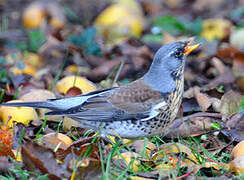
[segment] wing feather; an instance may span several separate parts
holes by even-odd
[[[46,114],[49,115],[57,115],[68,116],[72,118],[83,120],[98,121],[116,121],[129,120],[146,119],[150,119],[151,115],[153,118],[155,115],[153,107],[157,104],[162,102],[163,98],[160,92],[152,90],[151,88],[140,80],[137,80],[129,85],[118,88],[113,90],[112,92],[110,91],[88,98],[87,101],[80,105],[63,111],[53,111]]]

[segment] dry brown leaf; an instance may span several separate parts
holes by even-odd
[[[164,3],[170,8],[179,8],[183,6],[184,2],[184,0],[165,0]]]
[[[227,72],[219,76],[218,76],[207,84],[208,85],[203,86],[202,89],[206,89],[207,90],[217,88],[221,85],[229,85],[235,82],[236,79],[231,71],[228,70]]]
[[[234,115],[228,120],[227,119],[226,125],[227,129],[222,129],[221,132],[230,139],[237,142],[240,142],[244,140],[244,111],[241,112]]]
[[[230,90],[222,96],[221,101],[221,108],[222,120],[225,121],[229,118],[234,114],[237,113],[240,105],[242,96],[238,93],[231,90]]]
[[[70,146],[73,142],[73,140],[69,137],[68,136],[61,133],[50,133],[48,134],[47,134],[42,137],[40,142],[41,144],[49,149],[53,149],[51,150],[56,151],[59,149],[61,149],[65,150],[70,147]]]
[[[244,141],[239,142],[234,148],[233,148],[231,153],[231,157],[233,157],[233,159],[234,159],[240,156],[244,155]]]
[[[63,160],[65,159],[67,155],[72,154],[74,153],[76,156],[80,156],[82,157],[85,155],[87,155],[85,156],[93,161],[99,161],[100,159],[99,153],[99,149],[96,143],[93,142],[94,138],[95,137],[83,137],[85,138],[81,138],[73,143],[71,143],[73,144],[66,149],[67,150],[58,149],[58,151],[56,153],[56,158],[62,161]]]
[[[243,63],[244,61],[244,52],[239,50],[238,48],[232,46],[228,46],[228,47],[218,49],[218,50],[216,54],[218,58],[219,57],[221,59],[226,59],[234,61],[239,61]]]
[[[196,87],[194,87],[194,91],[193,89],[194,95],[199,105],[203,110],[203,111],[207,111],[209,107],[210,107],[212,103],[211,104],[211,100],[209,96],[205,94],[200,92],[200,88]]]
[[[88,74],[88,78],[96,82],[99,81],[100,81],[107,77],[108,74],[112,71],[114,67],[119,66],[119,65],[123,60],[122,56],[117,58],[110,61],[106,61],[99,66],[95,68]],[[121,76],[124,76],[124,72],[123,71],[123,75],[121,71],[120,77]]]
[[[224,0],[214,0],[216,1],[208,0],[203,0],[205,1],[200,0],[196,0],[195,2],[194,0],[193,8],[197,11],[210,10],[211,8],[212,12],[214,10],[215,12],[217,8],[218,9],[224,2]]]
[[[215,57],[214,56],[211,60],[211,61],[213,65],[216,69],[218,73],[219,74],[224,74],[226,71],[226,67],[223,62],[219,59]]]
[[[66,164],[58,164],[55,158],[55,154],[49,149],[43,147],[35,143],[27,142],[21,149],[21,153],[23,161],[24,164],[27,169],[31,171],[36,171],[40,172],[44,174],[49,174],[48,178],[52,179],[54,179],[69,178],[71,175],[71,171],[70,173],[67,169]]]
[[[211,123],[216,121],[216,118],[221,118],[221,114],[214,113],[210,113],[200,112],[202,113],[197,113],[181,118],[176,119],[173,123],[169,128],[171,130],[167,133],[167,137],[176,138],[180,136],[181,137],[187,137],[192,136],[192,137],[201,135],[202,134],[207,132],[213,128],[211,125]]]
[[[72,176],[71,180],[76,179],[88,180],[93,179],[102,179],[102,175],[101,164],[99,161],[95,161],[88,158],[87,158],[80,160],[77,161],[78,157],[76,159],[72,159],[69,161],[68,170],[69,168],[72,172],[73,170]],[[74,171],[74,167],[78,168],[76,169],[78,170]]]
[[[230,119],[226,122],[226,126],[230,128],[234,128],[244,131],[244,111],[243,111],[239,113],[238,113],[235,115],[230,118],[232,119]]]

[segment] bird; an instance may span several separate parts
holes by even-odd
[[[184,74],[185,62],[187,55],[195,49],[199,47],[200,44],[193,45],[194,38],[191,38],[186,41],[180,41],[169,43],[164,45],[156,52],[151,65],[147,73],[140,78],[130,83],[121,86],[98,90],[85,94],[67,98],[51,99],[46,101],[36,102],[3,103],[1,106],[9,106],[22,107],[20,106],[39,108],[46,108],[52,110],[45,115],[53,115],[66,116],[78,121],[80,127],[92,129],[96,131],[100,131],[102,136],[110,135],[118,137],[132,139],[142,137],[148,137],[159,136],[165,133],[176,116],[181,104],[184,88]]]

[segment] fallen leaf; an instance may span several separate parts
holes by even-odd
[[[9,126],[3,125],[1,125],[0,128],[0,145],[4,145],[5,147],[8,146],[10,148],[12,148],[13,140],[13,129],[8,127]]]
[[[244,35],[244,30],[243,28],[241,29],[234,29],[231,31],[230,38],[230,44],[237,48],[241,48],[244,47],[244,42],[243,44],[244,40],[244,37],[243,39]]]
[[[26,107],[16,107],[4,106],[0,106],[0,116],[2,120],[5,125],[7,124],[9,127],[13,127],[13,123],[16,122],[23,123],[24,125],[28,125],[31,120],[37,120],[39,119],[37,114],[34,108]],[[11,100],[13,101],[9,101],[6,103],[19,102],[25,102],[21,100]]]
[[[196,87],[195,87],[193,91],[194,93],[194,95],[199,105],[202,109],[203,111],[207,111],[209,107],[210,107],[212,103],[211,102],[210,97],[207,97],[209,96],[205,94],[200,92],[200,88]]]
[[[49,179],[57,179],[68,178],[71,176],[71,172],[67,170],[66,164],[58,164],[55,158],[55,154],[49,149],[43,147],[35,143],[29,142],[22,146],[21,149],[21,153],[24,165],[30,171],[35,171],[40,172],[43,174],[48,174]]]
[[[146,157],[150,158],[153,153],[155,153],[155,152],[157,149],[155,145],[151,142],[145,139],[143,140],[138,140],[132,143],[130,146],[133,151],[137,153],[143,153],[147,156]]]
[[[65,97],[71,97],[76,96],[82,94],[83,94],[81,90],[82,89],[80,89],[76,87],[71,87],[66,93]]]
[[[9,126],[3,125],[0,128],[0,156],[7,156],[5,157],[9,156],[13,158],[15,158],[15,156],[12,150],[13,140],[13,129],[8,127]]]
[[[137,159],[140,157],[139,154],[132,152],[125,152],[123,153],[122,153],[113,157],[113,160],[114,158],[116,164],[119,163],[117,164],[121,164],[121,161],[125,163],[128,167],[130,164],[130,166],[135,172],[139,171],[140,161]]]
[[[217,57],[221,59],[225,59],[233,61],[237,61],[244,62],[244,57],[243,59],[244,52],[239,50],[239,49],[233,46],[226,46],[228,47],[219,48],[216,54]]]
[[[231,117],[231,119],[230,119],[226,122],[226,126],[230,128],[235,128],[243,131],[244,129],[244,111],[242,111],[238,113]]]
[[[141,8],[139,4],[134,0],[126,1],[118,0],[118,1],[114,3],[109,6],[97,17],[95,21],[95,25],[98,30],[98,33],[104,37],[106,41],[107,44],[111,45],[118,44],[126,40],[129,36],[133,36],[138,37],[140,36],[142,32],[143,20],[143,16]]]
[[[59,92],[65,94],[67,93],[70,88],[74,87],[78,88],[85,94],[89,92],[94,91],[96,90],[96,86],[90,81],[89,82],[86,78],[78,76],[67,76],[62,79],[58,81],[56,86]]]
[[[15,76],[24,74],[33,75],[31,76],[35,75],[36,71],[35,67],[31,66],[27,64],[25,64],[23,69],[16,66],[13,67],[9,69]]]
[[[240,104],[241,104],[241,95],[238,93],[231,90],[230,90],[222,96],[221,101],[221,108],[222,120],[225,121],[231,117],[234,114],[238,112]]]
[[[42,137],[40,142],[42,145],[43,146],[47,147],[48,149],[52,149],[54,151],[58,151],[56,150],[61,149],[66,150],[73,142],[73,140],[69,137],[68,136],[61,133],[50,133],[48,134],[47,134]]]
[[[195,0],[197,1],[194,1],[193,7],[195,11],[199,12],[200,11],[208,11],[206,10],[213,12],[218,12],[220,8],[225,5],[224,2],[226,1],[222,0],[214,0],[216,1],[208,0],[203,0],[205,1],[199,0]]]
[[[36,2],[32,2],[25,10],[23,16],[23,23],[25,27],[31,29],[35,28],[39,28],[44,22],[44,19],[47,19],[51,26],[55,28],[63,28],[65,25],[65,21],[66,21],[63,10],[62,9],[59,4],[55,2],[43,1],[34,1]],[[48,18],[49,15],[49,20]]]
[[[119,66],[119,65],[123,60],[122,56],[117,58],[110,61],[106,61],[99,66],[95,68],[88,74],[88,78],[96,82],[100,81],[107,77],[108,74],[112,71],[114,67]],[[121,72],[120,75],[121,77]],[[124,73],[123,74],[124,76]]]
[[[63,120],[63,121],[62,125],[63,123],[62,129],[67,132],[68,131],[70,131],[72,127],[79,127],[79,122],[72,119],[66,116],[65,116]]]
[[[171,138],[184,137],[189,137],[189,136],[193,137],[201,135],[206,133],[213,129],[213,128],[211,125],[211,123],[215,122],[216,120],[221,118],[221,114],[217,113],[211,113],[199,112],[201,113],[196,113],[192,115],[187,116],[182,118],[179,118],[175,120],[174,121],[169,128],[169,132],[166,135],[166,136]]]
[[[24,63],[36,68],[38,68],[42,67],[43,63],[43,59],[42,58],[39,54],[30,52],[26,54],[24,54],[23,61]]]
[[[130,179],[133,180],[156,180],[151,178],[147,178],[136,176],[130,176]]]
[[[208,85],[203,86],[202,89],[207,90],[209,90],[217,88],[221,85],[229,85],[235,82],[236,79],[231,71],[227,71],[227,72],[219,76],[218,76],[207,84]]]
[[[65,159],[65,158],[68,154],[73,153],[77,156],[79,156],[91,159],[93,161],[98,161],[100,160],[99,149],[95,142],[94,141],[94,137],[90,136],[89,137],[85,137],[81,138],[73,143],[71,144],[73,145],[69,146],[66,150],[59,149],[56,153],[56,155],[57,159],[61,160],[61,161]]]
[[[201,32],[201,36],[203,36],[206,40],[211,41],[215,39],[222,39],[226,37],[230,32],[231,26],[232,26],[231,22],[225,19],[208,19],[203,21],[203,30]]]
[[[167,156],[169,154],[173,154],[184,153],[188,156],[186,157],[192,161],[187,160],[190,162],[188,163],[196,162],[194,163],[198,162],[198,161],[195,156],[190,149],[186,146],[182,144],[178,143],[165,143],[167,144],[162,144],[159,148],[158,152],[157,152],[153,155],[153,159],[156,160],[164,159],[164,156]],[[176,165],[175,163],[174,165]]]
[[[184,2],[184,0],[165,0],[164,3],[170,8],[179,8],[183,6]]]
[[[219,75],[220,74],[224,74],[226,71],[227,70],[223,62],[219,59],[215,57],[214,56],[211,60],[211,62],[216,69]]]
[[[11,168],[15,168],[15,167],[14,163],[10,160],[9,161],[9,157],[5,156],[0,156],[0,170],[2,174],[9,173],[9,169]]]
[[[234,148],[233,148],[231,153],[231,157],[234,159],[240,156],[244,155],[244,141],[239,142]]]
[[[242,155],[237,157],[229,163],[230,167],[229,169],[230,171],[234,171],[236,174],[236,175],[240,175],[244,173],[244,155]]]
[[[81,160],[77,161],[77,156],[76,159],[71,159],[69,163],[69,169],[72,170],[73,170],[73,175],[74,173],[75,177],[74,179],[80,179],[84,180],[97,179],[102,179],[102,175],[101,163],[98,161],[91,160],[87,158],[86,158],[83,160]],[[78,168],[76,169],[78,170],[74,171],[74,167]],[[74,166],[75,165],[77,166]]]

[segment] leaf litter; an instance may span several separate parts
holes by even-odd
[[[85,93],[100,88],[108,88],[128,83],[142,76],[149,68],[156,50],[166,43],[184,39],[195,35],[197,42],[201,42],[202,47],[188,57],[185,70],[185,91],[181,109],[178,116],[167,132],[162,136],[158,137],[127,140],[116,137],[112,140],[99,138],[98,133],[79,127],[78,123],[70,119],[61,117],[45,117],[42,110],[33,110],[37,117],[29,119],[19,113],[8,110],[8,118],[2,118],[5,112],[1,107],[0,114],[2,122],[0,129],[0,164],[1,178],[11,177],[18,178],[22,177],[29,178],[47,177],[51,179],[115,179],[120,178],[141,179],[159,179],[224,178],[243,178],[243,154],[244,116],[243,33],[244,24],[242,2],[226,1],[200,1],[196,0],[192,3],[184,0],[150,1],[145,0],[137,1],[133,0],[124,2],[119,0],[114,4],[103,1],[92,0],[83,2],[75,1],[71,3],[64,1],[57,3],[30,2],[23,4],[4,2],[1,15],[9,18],[9,28],[3,17],[0,39],[0,102],[7,102],[14,99],[27,100],[45,100],[51,98],[69,97]],[[15,117],[21,117],[18,123],[12,122]],[[114,9],[118,9],[120,13],[113,15]],[[25,30],[20,29],[22,19]],[[39,18],[35,23],[30,17]],[[122,17],[131,21],[122,21]],[[33,12],[33,16],[25,15]],[[13,127],[7,126],[11,122]],[[31,29],[34,24],[36,29]]]

